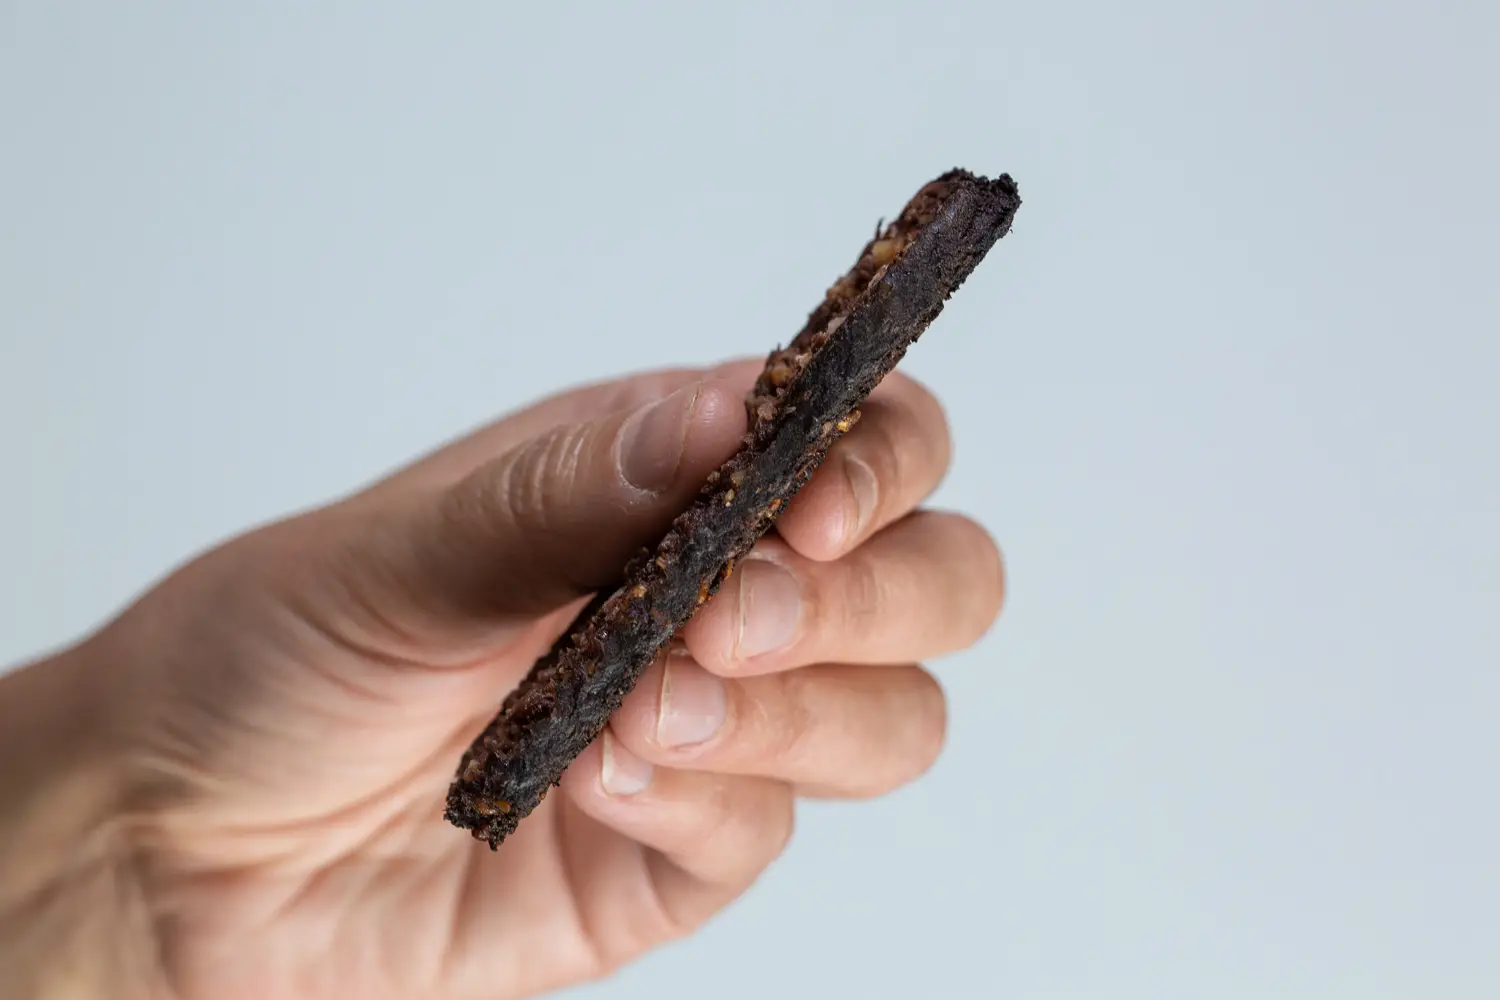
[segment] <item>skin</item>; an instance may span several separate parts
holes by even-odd
[[[942,409],[928,390],[897,372],[864,406],[864,415],[741,568],[645,675],[603,735],[568,771],[563,783],[496,853],[441,820],[443,796],[461,752],[592,590],[608,583],[633,549],[654,540],[745,432],[742,399],[760,364],[750,359],[713,368],[656,372],[570,391],[507,417],[340,501],[244,534],[178,569],[117,618],[79,644],[0,679],[0,964],[21,995],[178,998],[517,998],[596,978],[697,928],[741,894],[788,845],[797,797],[862,799],[887,793],[927,771],[944,743],[944,693],[918,662],[972,645],[997,619],[1003,596],[1002,560],[989,535],[971,519],[921,508],[947,469],[951,447]],[[784,644],[749,656],[746,643],[779,621]],[[777,614],[766,595],[776,579],[798,596]],[[650,421],[642,407],[665,400]]]

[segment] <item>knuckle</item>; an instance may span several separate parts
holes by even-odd
[[[562,425],[548,430],[500,459],[498,466],[480,478],[479,510],[491,526],[517,530],[525,534],[546,535],[556,530],[550,512],[569,506],[556,493],[575,482],[587,448],[590,430],[587,425]]]
[[[445,492],[436,506],[438,537],[445,540],[470,537],[476,532],[484,530],[492,519],[487,512],[492,502],[491,469],[487,467],[470,474]]]
[[[711,879],[729,884],[747,883],[785,850],[794,830],[794,797],[789,786],[772,779],[741,776],[720,778],[703,791],[699,812],[700,822],[681,846],[681,851],[705,858],[704,873]]]
[[[578,481],[580,468],[588,445],[591,427],[585,425],[564,425],[552,429],[535,439],[516,456],[502,482],[504,509],[518,530],[545,534],[556,528],[548,514],[552,511],[569,508],[568,497],[556,495],[559,489],[566,489]]]
[[[790,841],[794,828],[794,796],[789,786],[769,778],[745,778],[726,782],[726,800],[716,837],[719,847],[736,860],[730,865],[735,871],[726,873],[727,880],[742,883],[747,882],[783,853]]]
[[[808,690],[808,671],[792,670],[766,676],[768,691],[762,691],[755,701],[755,721],[761,732],[760,742],[768,764],[782,768],[796,765],[807,752],[808,737],[815,721]]]
[[[756,818],[753,798],[747,794],[747,780],[734,776],[717,776],[705,784],[698,828],[694,831],[690,842],[683,845],[684,851],[701,850],[723,857],[732,857],[740,854],[736,847],[746,839],[746,832],[755,828]]]
[[[901,737],[889,741],[890,751],[884,762],[884,766],[856,791],[859,797],[872,798],[887,794],[922,777],[936,764],[946,743],[947,731],[947,709],[945,695],[935,678],[918,666],[913,690],[905,700]]]
[[[695,815],[696,823],[691,825],[684,831],[686,835],[679,847],[685,851],[691,849],[694,844],[712,844],[721,839],[725,831],[733,826],[738,816],[733,788],[734,783],[731,779],[717,776],[705,783]]]
[[[536,505],[528,502],[526,484],[534,475],[536,448],[528,444],[475,470],[447,495],[442,512],[451,537],[467,541],[498,536],[524,521]]]
[[[847,792],[856,798],[873,798],[888,794],[922,777],[936,764],[946,743],[947,729],[947,708],[945,695],[936,679],[921,667],[914,667],[914,683],[904,702],[902,721],[897,736],[886,741],[886,752],[865,780],[850,787]]]
[[[918,686],[920,693],[913,697],[913,715],[917,720],[913,751],[910,756],[911,771],[906,780],[912,780],[924,774],[932,768],[940,756],[946,743],[948,727],[948,712],[946,696],[940,684],[934,676],[922,668],[917,668]]]
[[[768,864],[780,857],[787,849],[795,832],[795,795],[790,787],[779,783],[772,791],[768,805],[762,812],[765,831],[763,862]]]
[[[867,550],[857,550],[839,564],[844,578],[837,604],[847,636],[863,635],[879,624],[886,604],[886,594],[890,585],[881,569],[881,561],[870,556]]]
[[[740,777],[720,780],[716,791],[711,793],[713,824],[704,828],[696,839],[681,848],[677,863],[687,860],[687,869],[694,878],[715,886],[722,897],[732,898],[751,885],[769,865],[784,853],[795,831],[795,793],[789,785],[769,778]],[[660,910],[668,927],[668,937],[677,937],[695,930],[708,915],[695,907],[689,912],[662,896]],[[727,898],[713,906],[716,910]]]
[[[983,569],[977,576],[975,595],[979,605],[982,631],[987,629],[1002,612],[1006,595],[1006,572],[1003,554],[998,544],[991,534],[973,521],[969,521],[972,548]]]
[[[985,634],[998,618],[1004,606],[1007,588],[1006,573],[1003,554],[993,536],[976,521],[959,514],[938,515],[945,520],[953,558],[966,566],[968,571],[953,577],[960,591],[952,605],[959,618],[958,626],[965,645],[976,641]]]

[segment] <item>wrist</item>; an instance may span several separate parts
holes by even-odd
[[[111,732],[109,674],[88,642],[0,677],[0,864],[0,966],[17,995],[46,1000],[55,996],[135,997],[148,992],[131,988],[143,980],[151,926],[135,879],[122,796],[125,785]]]

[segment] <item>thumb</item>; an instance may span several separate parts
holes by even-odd
[[[377,512],[378,530],[360,532],[359,557],[345,562],[345,586],[359,598],[356,603],[404,642],[421,648],[400,651],[426,659],[504,640],[537,618],[593,591],[617,584],[623,566],[639,548],[653,544],[700,490],[707,476],[737,448],[748,427],[741,391],[724,382],[705,379],[631,411],[610,414],[593,421],[556,426],[506,452],[451,486],[402,498],[400,509]]]

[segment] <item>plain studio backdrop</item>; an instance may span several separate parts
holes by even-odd
[[[929,177],[953,165],[1016,176],[1025,202],[1018,223],[907,361],[947,401],[956,434],[956,464],[936,501],[981,517],[1006,547],[1012,587],[1005,619],[976,649],[933,664],[952,696],[951,740],[935,772],[884,802],[806,807],[792,849],[743,900],[698,934],[579,997],[1480,997],[1500,994],[1500,161],[1493,101],[1500,90],[1500,7],[1466,2],[656,4],[76,3],[0,2],[0,662],[19,662],[89,630],[183,558],[247,526],[327,499],[478,423],[567,384],[634,369],[761,353],[789,337],[874,227]]]

